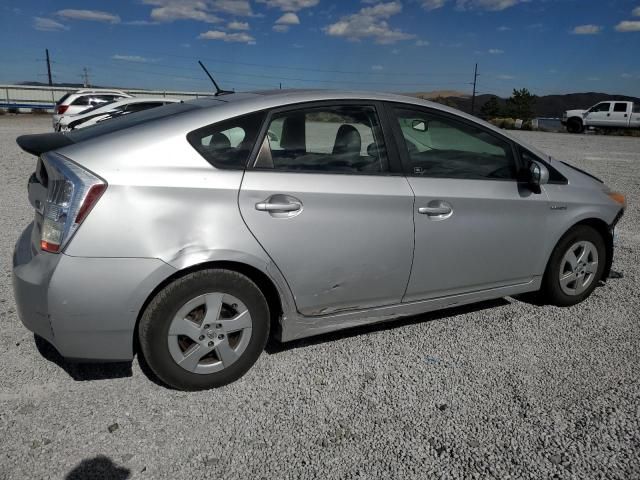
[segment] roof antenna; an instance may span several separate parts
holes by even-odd
[[[216,90],[215,96],[216,96],[235,93],[236,92],[221,89],[215,80],[200,60],[198,60],[199,65],[200,65],[212,82],[213,83]]]

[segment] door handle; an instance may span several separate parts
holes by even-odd
[[[275,212],[291,212],[295,211],[300,210],[302,204],[298,203],[280,203],[260,202],[255,205],[256,210],[260,211]]]
[[[417,211],[421,214],[425,214],[431,216],[449,215],[452,211],[451,207],[447,206],[440,206],[436,207],[419,207]]]

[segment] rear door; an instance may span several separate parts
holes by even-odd
[[[547,227],[548,203],[546,193],[535,194],[518,182],[518,155],[512,143],[494,132],[444,112],[405,105],[396,105],[389,108],[402,154],[408,180],[415,194],[414,220],[415,224],[415,251],[411,276],[404,301],[412,301],[466,293],[529,282],[544,269],[543,248]]]
[[[276,110],[270,114],[263,132],[260,150],[254,163],[245,172],[239,197],[240,210],[247,225],[285,277],[294,295],[298,311],[304,315],[313,316],[344,310],[358,309],[400,303],[408,281],[413,253],[413,195],[393,149],[389,147],[379,116],[380,104],[340,102],[311,104]]]
[[[630,106],[632,104],[625,102],[613,102],[613,108],[609,117],[610,121],[609,122],[611,127],[625,127],[629,125],[631,111]]]

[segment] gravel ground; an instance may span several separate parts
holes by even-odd
[[[539,307],[509,299],[422,316],[390,325],[363,328],[270,348],[243,379],[220,390],[187,394],[169,390],[149,380],[140,364],[78,366],[65,363],[49,348],[37,345],[17,317],[11,289],[11,250],[21,230],[33,217],[26,193],[26,182],[36,159],[20,152],[13,139],[21,133],[50,131],[49,117],[0,116],[0,262],[1,270],[0,291],[0,478],[206,478],[500,478],[640,479],[639,299],[640,227],[637,208],[640,192],[640,139],[521,132],[517,135],[550,153],[591,171],[628,195],[630,209],[620,224],[614,270],[619,274],[580,305],[571,308]]]

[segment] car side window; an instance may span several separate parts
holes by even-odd
[[[590,112],[608,112],[610,109],[610,102],[605,102],[599,104],[595,106],[590,109]]]
[[[615,103],[614,106],[614,112],[617,112],[626,113],[627,109],[627,104],[625,103]]]
[[[264,111],[237,117],[197,129],[187,134],[187,140],[206,160],[217,168],[236,169],[244,169],[255,144],[265,116]]]
[[[399,108],[395,108],[394,113],[405,143],[409,164],[407,170],[407,175],[441,178],[507,180],[517,180],[517,168],[510,143],[483,129],[449,117],[429,112]]]
[[[161,102],[139,102],[141,103],[136,103],[130,104],[126,106],[125,110],[130,113],[136,112],[144,110],[151,108],[154,108],[158,106],[162,106],[164,104]]]
[[[90,105],[91,96],[86,96],[81,96],[75,99],[75,100],[71,102],[71,105],[78,106],[86,106]]]
[[[386,151],[379,120],[374,106],[340,105],[339,106],[313,107],[273,114],[267,132],[255,164],[255,168],[303,172],[346,173],[374,174],[388,171]]]

